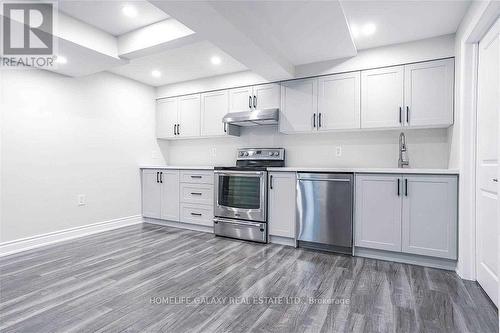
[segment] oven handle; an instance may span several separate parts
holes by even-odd
[[[263,175],[264,173],[264,171],[239,171],[221,170],[215,170],[214,173],[218,175],[229,175],[227,176],[234,175],[244,176],[259,175]]]

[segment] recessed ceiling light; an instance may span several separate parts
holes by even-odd
[[[56,57],[55,62],[59,64],[66,64],[67,62],[67,58],[63,56],[59,55],[57,56]]]
[[[362,27],[362,31],[365,36],[367,36],[371,35],[376,31],[376,27],[375,24],[371,23],[367,23]]]
[[[158,70],[153,70],[151,73],[152,76],[156,78],[160,77],[161,76],[161,72]]]
[[[219,65],[221,62],[221,58],[217,56],[212,56],[211,59],[210,58],[212,64],[215,65]]]
[[[125,5],[122,9],[123,14],[126,16],[131,17],[136,17],[137,15],[137,9],[134,7],[130,5]]]
[[[375,33],[376,29],[376,25],[372,23],[366,23],[365,25],[359,26],[355,24],[350,25],[350,29],[353,37],[356,38],[364,36],[369,36]]]

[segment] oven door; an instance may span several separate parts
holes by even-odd
[[[263,222],[267,221],[267,171],[235,171],[215,170],[215,194],[214,198],[215,202],[214,209],[215,216]]]

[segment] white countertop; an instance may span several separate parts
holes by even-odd
[[[141,166],[140,165],[140,169],[169,169],[188,170],[213,170],[215,166],[175,166],[155,165],[151,165],[143,166],[145,165]]]
[[[436,169],[414,168],[359,168],[337,167],[269,167],[267,171],[297,172],[335,172],[358,173],[377,173],[400,174],[440,174],[459,175],[459,169]],[[140,166],[141,169],[167,169],[190,170],[213,170],[215,166],[179,166],[150,165],[146,166]]]
[[[388,173],[395,174],[393,173],[402,174],[443,174],[458,175],[459,171],[456,169],[435,169],[413,168],[350,168],[328,167],[319,167],[321,168],[313,167],[272,167],[267,169],[270,171],[295,172],[335,172],[358,173]]]

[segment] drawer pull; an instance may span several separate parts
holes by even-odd
[[[202,193],[198,192],[191,192],[191,195],[200,195],[201,197]]]
[[[199,175],[191,175],[190,177],[193,178],[200,179],[203,177]]]
[[[202,216],[202,214],[200,213],[195,213],[191,212],[190,214],[193,216]]]

